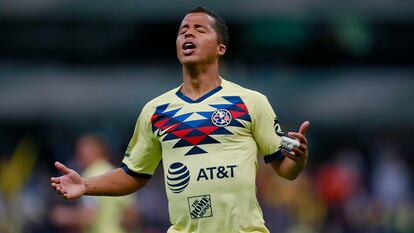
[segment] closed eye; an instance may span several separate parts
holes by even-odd
[[[189,27],[188,25],[182,25],[184,26],[180,27],[178,34],[180,35],[186,33],[186,32]]]
[[[207,28],[205,26],[201,25],[195,25],[195,27],[198,32],[205,33],[207,32]]]

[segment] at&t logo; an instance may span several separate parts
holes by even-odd
[[[171,164],[168,170],[167,179],[167,184],[170,190],[174,193],[179,193],[183,191],[188,186],[190,179],[190,173],[188,169],[184,164],[178,162],[174,162],[176,163]]]

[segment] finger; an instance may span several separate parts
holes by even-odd
[[[303,142],[304,143],[300,143],[299,147],[297,147],[298,149],[304,152],[306,152],[308,147],[307,144],[307,142]],[[306,137],[305,140],[306,141]]]
[[[68,200],[71,198],[70,194],[66,193],[62,195]]]
[[[307,144],[307,140],[305,136],[303,134],[295,132],[289,132],[288,135],[292,137],[294,137],[300,141],[302,143]]]
[[[56,190],[59,195],[63,195],[64,191],[63,193],[62,189],[58,188]]]
[[[58,170],[64,174],[68,174],[72,171],[71,170],[61,163],[59,162],[55,162],[55,166],[57,169]]]
[[[52,177],[51,180],[51,182],[58,184],[60,184],[60,177]]]
[[[63,190],[61,186],[59,185],[54,185],[53,188],[60,194],[62,194]]]
[[[52,183],[51,185],[56,191],[60,186],[61,185],[54,183]]]
[[[294,152],[294,156],[298,158],[302,157],[305,153],[302,149],[294,147],[292,150]]]
[[[60,186],[56,187],[56,190],[59,195],[63,195],[65,193],[63,189],[61,188],[63,187],[58,187]]]
[[[299,159],[296,155],[294,151],[290,151],[284,150],[283,151],[284,156],[285,156],[289,158],[290,158],[290,159],[295,161]]]
[[[297,161],[301,158],[294,155],[293,154],[292,152],[288,153],[285,155],[290,159],[296,161]]]
[[[306,133],[306,132],[310,126],[310,122],[308,121],[306,121],[302,123],[300,127],[299,132],[300,133],[303,135],[307,134]]]
[[[283,155],[288,156],[290,153],[288,150],[284,149],[282,151]],[[294,151],[293,154],[294,156]]]
[[[60,195],[64,195],[68,193],[64,190],[62,189],[64,188],[60,188],[58,191]]]

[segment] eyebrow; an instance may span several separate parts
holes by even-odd
[[[207,28],[205,29],[209,28],[203,25],[197,24],[196,23],[195,28],[201,28],[199,27],[203,28]]]
[[[190,25],[186,24],[182,26],[178,29],[180,30],[184,28],[189,28],[189,26]]]
[[[208,29],[207,28],[207,27],[203,25],[199,24],[195,24],[195,28],[200,28],[200,27]],[[182,26],[178,29],[180,30],[184,28],[188,28],[191,27],[187,24],[186,24]]]

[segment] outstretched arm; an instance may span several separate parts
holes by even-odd
[[[83,178],[75,171],[67,167],[59,162],[55,162],[55,166],[63,175],[59,177],[51,177],[51,186],[61,195],[68,199],[75,199],[83,195],[115,196],[120,196],[129,194],[134,192],[141,188],[146,184],[147,180],[140,178],[130,176],[121,168],[117,168],[102,175],[88,178]]]
[[[305,134],[310,125],[309,121],[304,121],[300,127],[299,132],[289,132],[288,135],[295,138],[300,142],[300,146],[298,148],[294,147],[291,152],[283,151],[285,158],[280,161],[273,161],[271,164],[273,169],[282,177],[290,180],[294,180],[300,173],[304,168],[306,166],[308,154],[308,144],[306,139]]]

